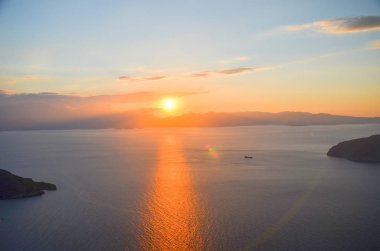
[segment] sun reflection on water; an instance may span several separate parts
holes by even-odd
[[[182,150],[179,142],[173,137],[168,136],[162,139],[159,149],[159,160],[152,186],[148,199],[143,219],[143,225],[142,248],[146,250],[202,250],[202,240],[200,230],[200,213],[195,192],[194,192],[189,168],[185,163]]]

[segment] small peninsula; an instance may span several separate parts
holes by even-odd
[[[335,157],[344,158],[351,161],[373,163],[380,163],[380,135],[373,135],[366,138],[360,138],[342,142],[336,145],[329,149],[327,153],[328,156]]]
[[[0,169],[0,200],[13,199],[29,197],[38,196],[44,194],[44,190],[55,190],[57,189],[56,185],[44,182],[36,182],[32,180],[34,179],[28,178],[23,178],[13,174],[5,170]]]

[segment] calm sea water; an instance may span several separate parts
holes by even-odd
[[[0,132],[0,167],[22,176],[54,183],[58,186],[58,190],[38,197],[0,202],[0,250],[186,250],[380,250],[380,165],[355,163],[340,159],[330,158],[325,155],[330,146],[344,140],[380,133],[380,125],[344,125],[340,126],[314,126],[300,127],[278,126],[263,126],[224,128],[180,129],[99,130]],[[244,159],[247,154],[253,159]]]

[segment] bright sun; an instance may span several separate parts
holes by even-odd
[[[171,111],[175,109],[176,108],[176,104],[175,100],[171,99],[167,99],[163,100],[163,109],[167,111]]]

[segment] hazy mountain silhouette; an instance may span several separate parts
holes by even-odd
[[[0,121],[0,130],[18,130],[61,129],[104,129],[113,128],[124,129],[139,128],[174,127],[217,127],[238,126],[261,125],[290,125],[294,126],[315,125],[359,124],[376,123],[380,123],[380,117],[358,117],[324,114],[326,113],[316,114],[301,112],[282,112],[278,113],[258,112],[211,112],[203,114],[191,113],[175,116],[166,117],[162,118],[155,116],[155,109],[147,109],[121,113],[79,118],[52,119],[44,118],[43,120],[30,116],[7,119],[3,117]]]
[[[178,116],[156,119],[149,123],[155,127],[212,127],[235,126],[264,125],[291,125],[295,126],[312,125],[325,125],[348,124],[380,123],[380,117],[357,117],[326,114],[325,113],[315,114],[303,112],[281,112],[277,113],[261,112],[211,112],[203,114],[191,113]]]

